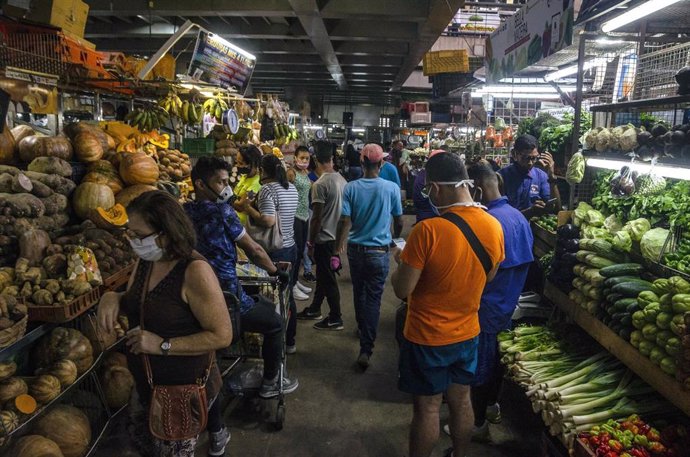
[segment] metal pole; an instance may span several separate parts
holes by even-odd
[[[575,110],[574,125],[572,135],[572,141],[570,155],[564,159],[567,164],[568,158],[577,152],[579,145],[579,134],[581,123],[583,93],[584,65],[586,49],[586,37],[583,33],[580,37],[578,52],[578,68],[576,89]]]

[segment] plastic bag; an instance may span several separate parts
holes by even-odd
[[[571,158],[568,164],[566,174],[566,181],[570,184],[579,184],[583,180],[586,166],[585,159],[581,152],[576,152]]]
[[[104,284],[102,278],[95,255],[91,249],[81,246],[77,246],[74,250],[69,253],[67,260],[67,278],[71,280],[78,280],[88,282],[93,287]]]
[[[635,191],[635,173],[627,166],[623,166],[620,170],[611,180],[610,186],[611,188],[611,194],[615,196],[627,196],[632,195]]]
[[[241,395],[247,391],[256,390],[260,388],[263,381],[263,363],[259,363],[234,371],[225,381],[225,388],[235,395]]]

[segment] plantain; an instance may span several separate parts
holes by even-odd
[[[190,104],[188,101],[184,101],[182,105],[182,117],[183,121],[186,125],[190,123]]]

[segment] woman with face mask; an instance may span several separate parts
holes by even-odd
[[[139,257],[126,291],[121,293],[111,292],[104,294],[98,307],[98,325],[111,332],[119,314],[126,315],[131,325],[126,338],[128,366],[135,378],[138,397],[142,407],[141,413],[133,416],[136,443],[144,455],[186,457],[193,457],[197,438],[180,441],[164,441],[149,434],[147,426],[151,387],[147,379],[144,359],[148,358],[154,385],[181,385],[194,383],[209,373],[206,383],[206,389],[209,406],[215,401],[221,386],[220,374],[212,356],[215,350],[228,346],[232,339],[232,327],[222,291],[213,269],[195,249],[196,239],[194,227],[178,202],[169,194],[159,191],[152,191],[141,195],[128,206],[128,222],[126,235],[132,248]]]
[[[260,169],[262,153],[254,144],[240,149],[237,155],[235,164],[240,175],[239,180],[234,190],[237,200],[234,204],[234,207],[237,212],[242,224],[246,226],[248,218],[247,214],[243,212],[242,208],[247,204],[251,202],[259,192],[261,188],[260,175]]]

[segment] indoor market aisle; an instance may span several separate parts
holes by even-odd
[[[289,374],[299,377],[300,389],[286,397],[287,412],[284,429],[277,433],[251,409],[251,402],[245,401],[227,410],[226,422],[231,428],[232,438],[225,455],[260,457],[309,457],[313,456],[346,457],[401,457],[407,453],[407,437],[412,408],[409,397],[397,390],[397,344],[394,338],[395,311],[399,303],[388,283],[382,305],[379,333],[369,369],[363,374],[355,365],[359,347],[356,335],[349,270],[346,264],[339,278],[345,331],[320,331],[312,328],[314,321],[298,321],[297,354],[288,357]],[[516,388],[504,392],[504,421],[491,428],[493,445],[474,444],[470,456],[475,457],[534,457],[540,454],[540,434],[543,426],[533,414],[521,415],[530,409],[523,392]],[[451,445],[450,438],[442,432],[434,456],[442,455],[443,450]],[[197,456],[206,456],[206,438],[202,436]],[[297,302],[298,311],[311,302]],[[406,218],[407,230],[414,219]],[[441,417],[448,417],[445,405]],[[391,259],[391,273],[396,265]],[[324,302],[322,312],[328,312]]]

